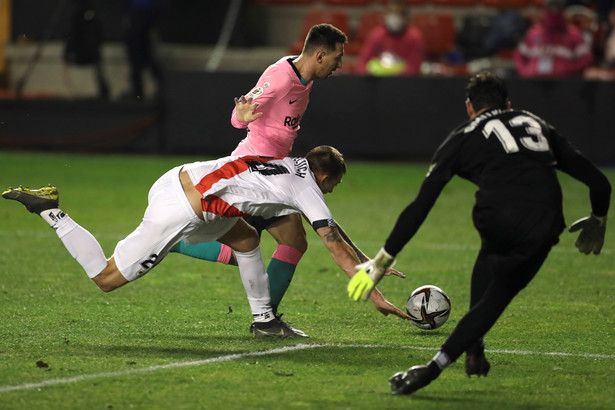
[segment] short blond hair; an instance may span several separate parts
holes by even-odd
[[[307,153],[305,157],[307,160],[312,172],[319,174],[324,174],[333,177],[340,177],[346,174],[346,165],[342,153],[332,146],[322,145],[314,148]]]

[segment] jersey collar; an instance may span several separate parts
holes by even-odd
[[[302,84],[302,85],[306,86],[310,83],[304,79],[299,72],[293,62],[293,59],[296,57],[290,57],[292,58],[288,58],[287,61],[290,65],[296,74]]]

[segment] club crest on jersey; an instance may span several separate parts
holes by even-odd
[[[250,91],[246,96],[246,98],[256,98],[260,96],[264,93],[264,88],[262,87],[258,87]]]
[[[263,85],[264,88],[268,88],[270,85],[270,83],[269,82],[265,82]]]

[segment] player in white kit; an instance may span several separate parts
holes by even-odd
[[[254,216],[268,218],[301,212],[321,238],[336,262],[351,278],[359,261],[354,250],[340,234],[324,198],[340,182],[346,170],[345,163],[340,152],[330,146],[321,146],[309,151],[305,158],[268,158],[255,156],[227,157],[212,161],[191,163],[171,169],[154,183],[148,194],[148,204],[141,224],[129,235],[118,243],[112,256],[108,260],[97,240],[59,208],[59,194],[55,187],[46,187],[36,190],[21,187],[3,192],[2,197],[23,203],[30,212],[38,214],[51,225],[70,253],[81,265],[89,277],[105,292],[111,291],[143,276],[164,259],[174,245],[183,240],[188,244],[218,240],[234,250],[254,319],[252,327],[255,336],[297,337],[305,335],[289,326],[274,315],[270,302],[269,283],[261,256],[258,232],[242,218]],[[388,311],[395,308],[376,291],[372,299],[380,311]]]

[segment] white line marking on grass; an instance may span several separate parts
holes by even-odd
[[[120,371],[89,374],[66,378],[57,378],[35,383],[26,383],[18,385],[12,385],[0,386],[0,392],[7,392],[32,389],[55,385],[72,383],[102,378],[115,377],[122,377],[128,375],[144,373],[149,373],[161,370],[204,365],[204,364],[224,362],[249,357],[257,357],[302,350],[326,347],[359,348],[375,348],[421,350],[426,350],[437,351],[438,347],[403,346],[352,344],[339,344],[327,343],[325,344],[300,344],[267,350],[226,355],[201,360],[184,362],[178,362],[141,368]],[[574,357],[608,359],[615,359],[615,355],[607,354],[577,353],[553,352],[543,352],[512,350],[485,350],[490,353],[497,353],[519,355],[530,355],[553,356]]]
[[[510,354],[517,355],[529,355],[552,356],[573,357],[588,358],[611,359],[615,359],[615,355],[611,354],[578,353],[554,352],[544,352],[528,351],[516,350],[486,349],[485,352],[490,353]],[[385,348],[405,349],[414,350],[426,350],[437,351],[439,348],[429,347],[405,346],[395,346],[373,345],[336,345],[334,346],[347,347],[362,347]]]
[[[50,379],[42,382],[17,385],[0,386],[0,392],[4,392],[29,389],[61,384],[77,382],[99,378],[116,377],[135,374],[152,372],[160,370],[202,365],[205,364],[223,362],[249,357],[255,357],[306,349],[324,347],[334,345],[316,344],[296,344],[298,345],[279,348],[263,351],[250,352],[226,355],[200,360],[194,361],[170,363],[142,368],[111,372],[84,375],[67,378]]]
[[[531,351],[509,350],[486,350],[486,352],[493,353],[498,353],[518,355],[531,355],[552,356],[575,357],[588,358],[611,359],[615,359],[615,355],[609,354],[578,353],[554,352],[535,352]]]

